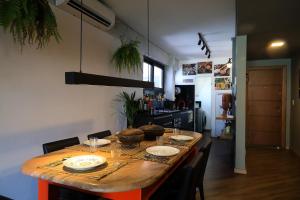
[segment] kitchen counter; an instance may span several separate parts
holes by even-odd
[[[134,125],[134,127],[138,127],[147,124],[151,123],[155,124],[160,125],[167,128],[178,128],[186,130],[194,130],[194,114],[193,110],[158,110],[160,111],[156,111],[152,114],[151,114],[147,112],[138,113]]]

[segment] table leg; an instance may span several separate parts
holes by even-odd
[[[38,200],[48,200],[49,198],[48,199],[49,191],[49,185],[48,181],[42,180],[43,179],[38,179]]]

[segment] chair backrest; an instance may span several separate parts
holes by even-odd
[[[111,131],[110,130],[106,130],[104,131],[103,131],[91,134],[87,136],[89,140],[91,137],[95,137],[99,139],[106,137],[111,135]]]
[[[208,160],[209,156],[212,143],[212,140],[209,138],[200,149],[199,152],[203,152],[203,162],[201,168],[200,173],[198,177],[200,177],[200,181],[203,181],[204,176]]]
[[[69,138],[61,140],[48,143],[43,144],[43,148],[44,154],[59,150],[63,149],[63,148],[75,145],[80,144],[79,138],[77,137],[72,137],[74,138]]]
[[[12,200],[12,199],[5,197],[0,195],[0,200]]]
[[[204,161],[204,155],[202,152],[198,152],[195,157],[181,169],[179,173],[181,178],[180,183],[181,187],[177,197],[176,199],[183,200],[194,200],[195,198],[197,182],[198,181],[197,177],[199,177],[199,173]]]

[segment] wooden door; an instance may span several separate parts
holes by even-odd
[[[262,145],[271,146],[280,146],[284,147],[285,139],[285,99],[286,95],[285,84],[285,68],[281,67],[267,67],[253,68],[249,67],[247,70],[247,119],[246,127],[247,131],[247,145],[250,146]]]

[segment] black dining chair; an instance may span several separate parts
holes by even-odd
[[[47,143],[43,144],[43,148],[44,154],[59,150],[63,149],[63,148],[75,145],[80,144],[79,138],[77,137],[72,137],[74,138],[69,138],[52,142]]]
[[[93,137],[95,137],[99,139],[102,139],[103,138],[111,135],[111,131],[110,130],[106,130],[104,131],[99,132],[91,134],[90,134],[87,136],[88,138],[89,139]]]
[[[49,195],[55,199],[64,200],[101,200],[105,198],[103,198],[89,194],[84,193],[79,191],[68,188],[62,187],[63,186],[50,185],[49,191]],[[43,144],[43,148],[44,154],[63,149],[63,148],[75,145],[80,144],[79,138],[77,137],[72,137],[74,138],[69,138],[52,142],[47,143]]]
[[[0,196],[0,200],[13,200],[9,198],[7,197],[5,197],[1,195]]]
[[[195,200],[197,181],[203,161],[203,153],[199,152],[200,153],[197,153],[193,159],[183,166],[176,170],[170,178],[159,188],[157,192],[152,195],[151,200]]]
[[[204,190],[203,183],[205,172],[209,156],[212,143],[212,142],[211,138],[207,138],[205,142],[201,148],[200,148],[199,152],[202,153],[203,153],[203,161],[201,166],[200,171],[198,178],[197,187],[199,189],[201,200],[205,200]]]

